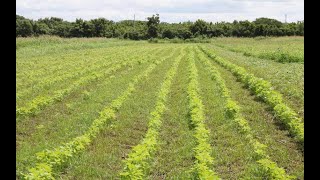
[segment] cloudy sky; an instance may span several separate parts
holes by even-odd
[[[144,20],[153,14],[160,13],[160,21],[171,22],[176,22],[193,21],[200,19],[213,22],[222,21],[232,22],[234,20],[253,20],[259,17],[267,17],[277,19],[284,22],[286,13],[288,22],[294,22],[300,20],[304,20],[304,0],[16,0],[16,13],[30,19],[37,19],[47,17],[59,17],[69,21],[73,21],[77,18],[81,18],[86,20],[101,17],[116,21],[128,19],[133,19],[134,13],[137,20]]]

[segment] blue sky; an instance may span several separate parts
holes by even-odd
[[[193,21],[200,19],[213,22],[222,21],[232,22],[234,20],[254,20],[259,17],[267,17],[277,19],[284,22],[286,13],[288,22],[295,22],[299,20],[304,20],[304,0],[117,0],[44,0],[16,0],[16,13],[27,18],[36,19],[47,17],[59,17],[69,21],[73,21],[77,18],[81,18],[86,20],[101,17],[116,21],[128,19],[133,19],[134,13],[137,20],[144,20],[153,14],[160,13],[160,21],[171,22],[176,22]]]

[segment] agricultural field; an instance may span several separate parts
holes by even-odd
[[[266,59],[274,60],[274,61],[286,63],[287,62],[297,62],[304,63],[304,37],[284,37],[274,38],[268,37],[246,38],[219,38],[214,41],[217,46],[230,50],[230,51],[242,53],[245,56],[251,56]]]
[[[303,37],[270,38],[216,38],[207,43],[149,43],[145,41],[134,41],[99,38],[75,38],[67,39],[52,37],[16,38],[16,179],[304,179],[304,78]],[[300,60],[283,60],[274,59],[261,55],[273,53],[279,49],[287,57],[293,57]]]

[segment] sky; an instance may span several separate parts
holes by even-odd
[[[16,0],[16,14],[32,19],[36,20],[40,18],[51,17],[58,17],[68,21],[75,21],[76,17],[86,20],[102,17],[109,20],[118,21],[122,20],[133,19],[135,14],[135,20],[144,20],[151,15],[158,13],[160,17],[160,22],[167,22],[171,23],[176,22],[195,21],[199,18],[209,22],[219,22],[223,21],[230,22],[234,20],[247,20],[252,21],[260,17],[266,17],[276,19],[282,22],[285,22],[285,14],[287,14],[287,22],[294,22],[304,20],[304,0]]]

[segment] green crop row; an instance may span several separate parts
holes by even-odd
[[[16,114],[18,118],[21,117],[26,117],[34,115],[40,112],[41,110],[55,102],[60,101],[66,96],[70,94],[70,93],[84,85],[101,78],[103,78],[112,73],[122,68],[122,67],[131,66],[134,64],[140,64],[148,61],[148,56],[144,56],[140,58],[133,60],[128,59],[128,60],[118,64],[115,64],[106,70],[102,73],[92,73],[88,76],[80,78],[80,79],[75,82],[70,86],[67,88],[60,90],[55,91],[53,96],[46,97],[40,96],[37,97],[30,102],[24,107],[18,108],[16,110]]]
[[[257,78],[252,74],[247,72],[245,69],[216,56],[212,53],[210,51],[206,50],[202,47],[200,48],[206,55],[219,64],[233,73],[241,82],[245,83],[254,94],[260,98],[270,106],[271,106],[276,116],[286,127],[289,131],[292,136],[294,136],[297,141],[303,145],[304,143],[304,125],[300,117],[298,117],[297,113],[289,107],[283,102],[282,95],[277,91],[273,90],[271,83],[261,78]]]
[[[31,90],[41,90],[44,88],[46,88],[51,85],[55,83],[61,82],[67,79],[77,77],[81,77],[81,76],[92,72],[96,72],[100,70],[108,67],[111,65],[113,65],[119,63],[118,59],[126,59],[126,62],[127,61],[131,61],[127,59],[125,55],[118,56],[118,54],[114,54],[114,55],[109,56],[107,60],[113,59],[117,59],[113,61],[107,61],[107,63],[101,63],[101,61],[96,62],[92,67],[88,68],[89,67],[85,68],[83,66],[76,68],[77,69],[70,72],[66,72],[65,74],[53,77],[53,78],[46,79],[37,84],[37,86],[36,87],[32,87],[33,89]],[[27,93],[29,89],[27,87],[24,91],[20,91],[17,95],[18,98],[23,96]],[[134,52],[136,53],[131,54],[132,58],[136,58],[142,55],[138,52]]]
[[[230,97],[229,89],[226,87],[224,79],[221,76],[219,72],[209,61],[204,55],[203,53],[199,53],[198,56],[200,61],[205,65],[206,69],[210,72],[211,78],[217,82],[220,91],[222,95],[226,100],[225,107],[226,111],[226,115],[230,118],[235,121],[241,133],[243,133],[253,148],[256,156],[255,158],[261,166],[261,171],[268,176],[267,179],[273,179],[284,180],[295,179],[295,176],[288,176],[283,168],[278,167],[276,163],[270,160],[270,159],[266,153],[265,149],[267,146],[261,143],[255,138],[247,121],[242,115],[240,110],[241,110],[239,106],[236,101],[232,100],[231,95]]]
[[[132,82],[129,83],[128,88],[120,96],[113,100],[111,104],[105,108],[100,112],[100,116],[94,120],[92,124],[86,133],[80,136],[75,138],[71,141],[60,146],[52,150],[45,150],[36,154],[37,160],[35,167],[29,169],[28,173],[23,175],[25,179],[54,179],[53,173],[55,168],[57,169],[75,155],[80,152],[84,150],[104,127],[106,123],[112,120],[116,117],[115,113],[119,110],[123,103],[135,90],[135,86],[142,80],[148,77],[151,72],[156,68],[158,64],[171,57],[172,57],[173,53],[169,57],[158,59],[155,61],[142,73],[138,75],[133,78]]]
[[[29,87],[33,89],[31,90],[37,89],[41,90],[41,89],[50,85],[56,82],[59,82],[64,80],[65,79],[74,77],[79,76],[87,72],[89,72],[88,70],[101,67],[103,65],[101,64],[105,64],[104,68],[112,62],[114,63],[117,59],[125,57],[124,53],[121,55],[122,52],[116,52],[118,53],[111,54],[105,58],[99,58],[89,59],[83,60],[78,63],[72,62],[66,62],[55,67],[45,68],[41,68],[41,69],[40,73],[35,70],[29,73],[21,72],[20,75],[21,75],[28,78],[28,82],[34,84],[35,82],[39,82],[35,85]],[[54,72],[58,72],[64,68],[67,68],[67,71],[60,73],[56,73]],[[47,74],[50,74],[50,76],[44,79],[43,76]],[[33,77],[38,76],[41,78],[38,81]],[[21,84],[24,85],[28,85],[25,81]],[[29,90],[29,88],[24,88],[24,91]],[[24,93],[19,90],[19,94],[23,94]],[[126,53],[130,53],[130,51],[126,51]],[[17,77],[17,79],[22,79],[22,76],[21,78]],[[102,63],[104,62],[108,62],[107,63]],[[16,87],[19,88],[19,86]],[[112,61],[109,60],[114,60]]]
[[[188,91],[189,105],[189,109],[191,118],[191,122],[194,127],[194,136],[196,140],[197,144],[195,148],[194,147],[196,161],[194,167],[195,173],[197,178],[204,179],[220,179],[216,173],[210,168],[213,163],[213,158],[210,154],[211,150],[211,147],[208,141],[209,134],[210,134],[209,130],[205,128],[204,120],[205,120],[202,100],[201,99],[199,93],[198,74],[197,69],[195,65],[194,55],[193,51],[188,57],[189,65],[189,74],[190,72],[189,79]]]
[[[172,81],[177,71],[178,66],[181,60],[182,53],[179,54],[181,55],[177,57],[169,71],[167,72],[164,80],[159,91],[155,108],[150,114],[150,117],[148,125],[148,130],[144,138],[141,143],[134,147],[128,157],[125,161],[125,167],[122,173],[120,174],[122,179],[145,179],[145,175],[149,168],[149,162],[152,158],[153,154],[157,148],[159,135],[159,131],[161,127],[162,122],[161,117],[165,109],[165,103],[166,105],[168,95],[171,87]]]
[[[240,48],[233,48],[220,45],[217,44],[217,46],[221,47],[233,52],[241,53],[245,56],[248,56],[260,58],[274,60],[278,62],[284,63],[299,62],[304,62],[304,57],[299,55],[289,53],[282,50],[270,51],[258,52],[254,52],[252,49],[251,51]]]
[[[91,51],[84,51],[75,53],[61,54],[57,54],[54,56],[48,56],[46,55],[42,57],[29,58],[27,62],[22,59],[17,59],[16,66],[17,64],[17,69],[21,70],[17,72],[17,79],[19,79],[23,76],[27,75],[31,78],[40,77],[49,73],[51,74],[59,70],[68,70],[75,67],[82,66],[89,63],[88,61],[92,62],[97,60],[99,61],[101,60],[94,57],[104,57],[104,55],[116,57],[124,52],[126,53],[134,51],[129,48],[124,48],[119,51],[119,49],[109,47],[104,50],[99,52]],[[82,60],[77,62],[75,64],[74,57],[78,57]]]

